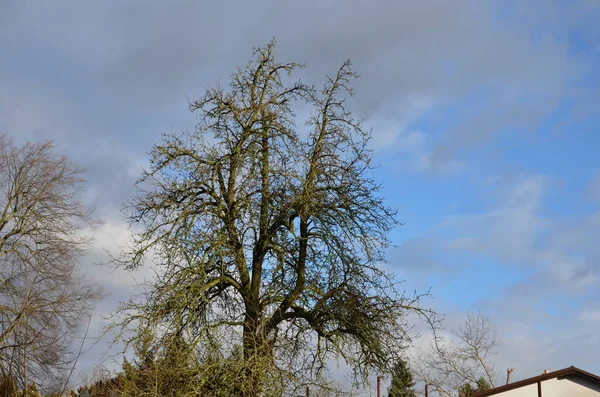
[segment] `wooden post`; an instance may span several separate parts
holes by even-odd
[[[425,384],[425,397],[428,397],[428,384]]]
[[[377,376],[377,397],[381,397],[381,377],[379,376]]]
[[[306,397],[310,397],[310,390],[308,384],[306,387]]]

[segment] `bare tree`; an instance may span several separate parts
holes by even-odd
[[[81,171],[63,156],[56,156],[52,142],[30,143],[17,147],[9,137],[0,136],[0,370],[17,378],[22,387],[31,382],[43,388],[60,388],[74,355],[72,343],[81,325],[86,323],[100,294],[98,288],[78,272],[77,264],[90,241],[83,233],[83,227],[93,224],[89,210],[82,205],[78,197],[82,184]]]
[[[212,88],[189,106],[201,115],[197,130],[180,135],[168,135],[152,149],[150,168],[138,182],[138,195],[128,209],[132,226],[142,228],[123,264],[136,269],[151,252],[158,277],[147,285],[144,294],[124,305],[119,313],[127,315],[119,325],[142,324],[164,338],[183,334],[194,348],[225,350],[235,343],[242,345],[245,382],[237,395],[258,396],[270,376],[317,374],[329,358],[341,358],[354,367],[358,379],[365,379],[369,369],[390,370],[393,360],[408,341],[406,315],[411,310],[427,315],[419,306],[417,296],[405,296],[392,276],[379,267],[389,243],[387,233],[397,224],[395,210],[387,207],[378,193],[380,186],[373,180],[369,144],[370,135],[345,107],[345,96],[351,93],[349,82],[356,76],[347,61],[320,91],[290,78],[299,65],[275,61],[272,43],[255,51],[255,59],[232,75],[229,89]],[[312,110],[303,130],[296,128],[295,104]]]
[[[462,389],[463,393],[466,385],[476,391],[478,386],[493,387],[497,384],[498,377],[491,357],[498,346],[495,333],[495,328],[492,319],[480,313],[474,314],[469,313],[462,327],[456,330],[452,330],[449,338],[436,337],[429,350],[415,358],[413,369],[418,380],[424,383],[429,384],[431,388],[448,397],[459,395]]]

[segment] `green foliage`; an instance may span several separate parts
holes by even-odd
[[[489,381],[482,376],[477,381],[475,387],[470,383],[466,383],[461,386],[458,391],[458,397],[467,397],[480,392],[486,391],[491,389],[492,387]]]
[[[136,397],[140,396],[163,397],[201,396],[210,397],[227,397],[244,395],[247,391],[249,383],[246,378],[249,370],[243,356],[241,346],[235,346],[227,357],[220,356],[220,351],[208,349],[210,353],[202,357],[195,354],[181,337],[174,336],[170,345],[164,346],[155,344],[151,336],[146,336],[135,346],[135,359],[132,363],[125,359],[122,367],[123,371],[116,383],[119,397]],[[280,391],[274,393],[275,387],[267,382],[263,384],[264,396],[281,395]],[[96,397],[91,387],[90,391],[91,397]]]
[[[470,396],[475,393],[476,393],[476,389],[474,388],[473,387],[471,383],[466,383],[460,387],[458,391],[458,397],[466,397]]]
[[[401,359],[398,362],[394,368],[392,376],[391,384],[388,390],[388,397],[415,397],[413,376],[407,362]]]
[[[13,376],[5,374],[0,374],[0,397],[15,397],[17,393],[17,386],[15,378]]]
[[[404,360],[400,360],[395,366],[393,371],[391,384],[388,390],[388,397],[415,397],[414,384],[413,377],[407,362]]]
[[[27,393],[26,395],[24,390],[18,390],[15,396],[18,397],[26,397],[24,396],[31,397],[41,397],[41,395],[37,388],[34,384],[29,384],[27,389]]]
[[[486,379],[483,376],[479,378],[477,382],[477,392],[480,392],[490,390],[492,387],[488,380]]]
[[[199,369],[187,344],[181,336],[174,336],[169,344],[156,351],[152,347],[152,336],[147,334],[136,347],[136,362],[132,364],[125,360],[123,366],[123,380],[120,392],[121,396],[195,396],[199,387]]]
[[[14,376],[6,374],[0,374],[0,397],[24,397],[25,395],[24,390],[18,388],[16,379]],[[34,383],[30,383],[28,386],[27,395],[29,397],[41,397],[40,393]]]

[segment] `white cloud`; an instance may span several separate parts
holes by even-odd
[[[420,131],[410,131],[401,133],[394,138],[393,142],[389,142],[386,146],[381,147],[379,155],[389,160],[385,161],[386,166],[400,173],[421,173],[448,176],[453,176],[461,173],[465,171],[467,167],[467,163],[459,160],[448,160],[444,162],[434,161],[434,140],[432,136]]]
[[[120,220],[108,219],[94,231],[94,244],[86,262],[86,273],[106,288],[114,292],[120,291],[124,294],[119,298],[126,300],[136,284],[152,277],[153,273],[151,266],[144,266],[135,271],[129,271],[122,268],[116,268],[109,264],[111,256],[118,257],[121,255],[121,248],[126,250],[131,242],[132,235],[126,222]]]
[[[434,157],[433,152],[427,152],[420,155],[413,165],[414,169],[418,171],[425,172],[438,172],[441,174],[456,174],[464,170],[467,166],[465,162],[457,160],[449,160],[445,162],[438,162],[434,161]]]
[[[430,145],[431,137],[423,132],[417,131],[409,131],[409,132],[402,134],[397,138],[395,146],[399,151],[404,151],[409,152],[422,150]]]
[[[477,252],[493,255],[503,260],[533,266],[549,254],[537,248],[536,239],[553,227],[551,220],[546,219],[540,215],[540,211],[544,195],[549,186],[547,177],[543,175],[522,175],[486,181],[485,188],[488,192],[490,210],[480,213],[461,213],[446,216],[438,227],[455,231],[458,235],[449,243],[457,248],[468,248]]]
[[[591,326],[600,326],[600,309],[585,309],[580,313],[579,318],[580,320],[590,325]]]

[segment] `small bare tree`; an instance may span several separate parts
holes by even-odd
[[[78,199],[82,182],[81,171],[65,157],[55,155],[52,142],[31,143],[16,147],[9,137],[0,136],[0,370],[15,377],[22,387],[28,384],[28,380],[45,389],[62,387],[75,353],[73,343],[82,323],[86,323],[100,294],[100,290],[77,271],[77,264],[91,240],[83,234],[83,228],[93,224],[90,212]]]
[[[432,343],[429,350],[419,356],[414,360],[413,369],[418,380],[429,385],[433,390],[437,390],[440,395],[456,397],[466,384],[474,386],[474,390],[481,385],[493,387],[498,383],[498,377],[491,357],[498,344],[495,333],[495,328],[492,319],[480,313],[474,315],[469,313],[462,327],[452,331],[450,337],[445,339],[436,337]]]

